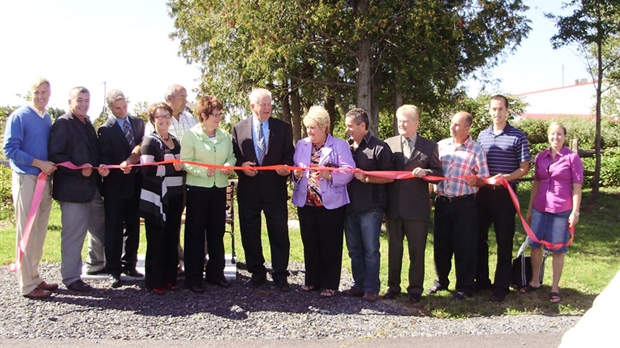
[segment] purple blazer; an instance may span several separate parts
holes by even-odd
[[[320,185],[323,204],[326,209],[332,210],[350,203],[346,185],[353,179],[353,172],[348,170],[332,171],[332,181],[326,180],[321,178]],[[334,164],[340,168],[348,168],[353,169],[356,167],[348,144],[343,140],[335,138],[328,134],[325,144],[321,151],[322,152],[319,164],[320,167],[329,162]],[[309,138],[305,138],[298,141],[294,155],[294,165],[298,167],[309,167],[311,158],[312,144]],[[301,207],[305,205],[307,197],[308,177],[309,171],[306,171],[304,176],[297,181],[292,173],[292,180],[295,184],[292,201],[296,206]]]

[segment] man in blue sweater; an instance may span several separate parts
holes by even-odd
[[[9,117],[6,125],[3,149],[12,169],[12,192],[16,218],[16,232],[18,245],[22,243],[30,209],[34,196],[38,175],[42,172],[49,175],[56,170],[54,163],[48,161],[48,141],[50,130],[52,125],[51,118],[46,108],[50,97],[50,82],[46,79],[40,78],[31,85],[32,98],[31,105],[21,107],[13,112]],[[18,281],[22,295],[28,298],[37,299],[51,297],[51,292],[58,288],[57,284],[47,283],[41,278],[38,272],[38,265],[42,256],[44,241],[46,236],[52,200],[51,193],[51,180],[48,175],[38,212],[34,216],[32,227],[17,271]]]

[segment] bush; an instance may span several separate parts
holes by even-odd
[[[0,165],[0,220],[5,220],[14,221],[14,209],[12,201],[11,183],[12,179],[12,170],[8,167]]]

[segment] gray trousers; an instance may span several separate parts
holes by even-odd
[[[93,257],[99,262],[103,260],[104,218],[103,202],[98,190],[90,203],[77,203],[60,201],[62,227],[61,236],[61,273],[63,284],[68,285],[81,278],[82,268],[82,261],[81,254],[87,230],[90,231],[91,238],[94,242],[89,241],[89,259],[92,263]],[[91,256],[91,247],[94,253]]]
[[[104,251],[105,235],[104,202],[102,198],[97,190],[91,206],[91,213],[88,224],[88,243],[87,247],[88,253],[85,262],[87,272],[95,272],[105,270],[105,255]]]

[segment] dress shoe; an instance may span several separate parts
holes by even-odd
[[[263,275],[252,275],[251,279],[246,282],[245,284],[248,286],[255,288],[259,287],[265,283],[266,281],[266,277],[263,273]]]
[[[44,281],[41,282],[41,283],[37,285],[38,288],[49,291],[53,291],[58,289],[59,287],[59,285],[55,283],[47,283]]]
[[[90,270],[86,271],[87,276],[88,275],[93,275],[91,276],[98,275],[103,275],[107,274],[107,272],[105,268],[101,268],[103,269],[95,270]]]
[[[289,292],[291,289],[289,284],[287,280],[285,279],[281,280],[275,281],[274,282],[279,291],[284,292]]]
[[[215,285],[222,288],[229,288],[232,284],[228,281],[225,279],[221,279],[223,280],[215,281],[208,281],[209,284]]]
[[[394,290],[389,289],[384,295],[383,298],[386,299],[395,299],[399,294],[399,292]]]
[[[205,292],[205,288],[201,285],[191,285],[187,287],[189,288],[188,289],[194,293],[201,294],[202,294]]]
[[[470,297],[471,297],[471,295],[463,291],[458,291],[454,293],[452,297],[452,300],[457,301],[465,300],[466,299]]]
[[[436,293],[440,291],[448,290],[448,288],[440,285],[434,285],[434,286],[427,290],[427,294],[431,295],[432,294]]]
[[[131,277],[137,278],[141,278],[145,276],[134,268],[126,268],[128,269],[124,269],[122,273],[123,273]]]
[[[496,287],[492,292],[491,296],[489,298],[490,301],[493,302],[502,302],[509,291],[507,289],[501,288]]]
[[[473,290],[474,292],[478,292],[486,290],[493,288],[492,284],[489,282],[482,282],[476,281],[475,283],[474,281]]]
[[[152,292],[158,295],[163,295],[165,293],[165,289],[163,288],[154,288],[153,287]]]
[[[82,292],[88,292],[92,290],[92,287],[88,284],[79,279],[66,286],[68,289],[73,291]]]
[[[38,287],[35,287],[32,291],[27,294],[22,296],[31,299],[39,299],[48,298],[53,294],[49,291],[42,289]]]
[[[119,276],[114,275],[110,275],[108,279],[110,287],[114,288],[118,288],[122,286],[122,282],[120,278],[120,274]]]
[[[355,287],[351,287],[350,289],[345,290],[342,292],[345,296],[354,297],[362,297],[364,296],[364,292]]]
[[[371,302],[376,302],[379,298],[378,294],[373,292],[365,292],[362,298],[360,298],[364,301]]]
[[[421,298],[421,294],[414,293],[410,293],[412,294],[409,294],[409,301],[413,303],[419,303]]]

